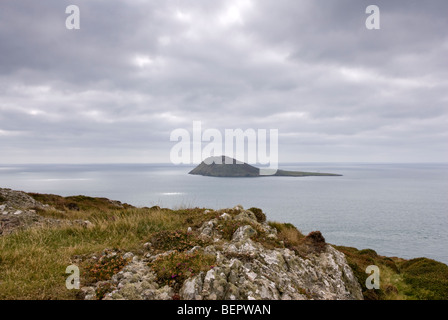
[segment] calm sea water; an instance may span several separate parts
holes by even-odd
[[[283,165],[281,169],[341,173],[343,177],[304,177],[220,178],[187,175],[191,167],[180,167],[166,165],[0,165],[0,186],[29,192],[52,193],[65,196],[78,194],[105,197],[140,206],[157,205],[170,208],[189,207],[226,208],[240,204],[247,208],[254,206],[262,208],[267,214],[269,220],[292,223],[304,233],[319,229],[329,243],[377,250],[379,254],[406,258],[425,257],[448,263],[448,164],[330,164],[302,163],[294,165]]]

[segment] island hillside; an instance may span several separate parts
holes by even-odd
[[[188,173],[188,174],[218,177],[253,177],[276,176],[302,177],[311,176],[341,176],[340,174],[326,173],[311,172],[293,171],[279,170],[273,175],[260,175],[260,169],[246,163],[237,163],[237,160],[224,156],[220,157],[210,157],[203,161],[195,168]]]

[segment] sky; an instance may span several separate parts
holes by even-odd
[[[382,0],[212,0],[111,1],[107,0],[0,0],[0,163],[170,163],[170,149],[176,144],[170,140],[171,131],[181,128],[192,131],[193,121],[200,121],[203,129],[278,129],[279,162],[448,162],[448,0]],[[380,29],[366,29],[366,7],[373,4],[380,9]],[[80,11],[80,29],[67,29],[66,21],[70,14],[65,12],[68,5],[77,5]]]

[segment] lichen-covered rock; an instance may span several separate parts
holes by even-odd
[[[249,239],[257,234],[257,231],[253,229],[250,225],[246,225],[237,229],[234,233],[232,237],[232,241],[240,241],[244,240]]]
[[[46,208],[43,204],[37,201],[29,195],[24,192],[20,191],[13,190],[5,188],[0,188],[0,196],[3,200],[1,204],[0,210],[4,210],[8,208],[15,211],[18,209],[22,210],[38,208]]]
[[[36,209],[54,209],[37,201],[25,192],[2,188],[0,188],[0,197],[1,201],[0,206],[0,235],[3,235],[11,233],[19,229],[28,228],[35,225],[48,225],[52,226],[71,225],[77,225],[86,228],[93,228],[94,224],[87,220],[66,220],[44,217],[36,213]]]
[[[104,299],[151,299],[161,300],[178,298],[186,300],[214,300],[218,299],[239,300],[252,300],[256,299],[271,300],[337,299],[363,299],[361,288],[343,254],[324,241],[323,236],[319,243],[319,250],[313,250],[312,243],[309,251],[302,255],[282,246],[266,246],[262,243],[254,240],[263,235],[266,239],[277,240],[277,230],[266,223],[258,221],[252,212],[240,208],[236,214],[223,214],[218,218],[205,222],[195,231],[198,236],[215,240],[204,248],[196,246],[186,251],[190,253],[199,252],[217,257],[215,265],[207,271],[196,274],[173,286],[161,285],[148,263],[174,252],[170,251],[159,253],[151,251],[141,258],[132,254],[126,254],[131,260],[125,268],[112,277],[110,281],[112,291],[106,294]],[[237,228],[230,241],[224,239],[219,228],[221,219],[228,223],[233,220],[239,224],[248,222]],[[146,249],[152,246],[145,244]],[[85,296],[91,298],[91,293]]]

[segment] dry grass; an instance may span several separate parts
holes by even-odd
[[[93,227],[89,228],[75,225],[59,226],[41,226],[15,232],[7,236],[0,237],[0,299],[76,299],[76,290],[66,290],[65,285],[65,280],[68,275],[65,272],[66,267],[71,264],[74,256],[85,255],[101,251],[107,248],[118,248],[129,251],[138,250],[151,235],[164,230],[178,230],[185,227],[187,218],[194,219],[197,213],[188,214],[165,210],[156,210],[131,208],[119,210],[105,211],[91,209],[79,218],[88,219],[93,223]],[[78,215],[78,212],[67,212],[68,215]]]
[[[197,227],[206,221],[217,217],[225,211],[212,211],[204,215],[204,209],[197,208],[173,210],[156,208],[136,208],[126,205],[118,205],[106,199],[79,196],[66,198],[50,195],[32,195],[43,203],[54,205],[55,209],[38,211],[43,216],[67,220],[88,220],[93,223],[90,227],[77,224],[64,224],[57,226],[45,225],[37,226],[0,237],[0,299],[77,299],[77,290],[66,290],[65,281],[68,276],[65,272],[67,266],[78,262],[79,257],[87,257],[100,252],[107,248],[117,248],[123,252],[128,251],[138,252],[144,243],[156,236],[164,235],[168,245],[179,237],[183,246],[192,247],[196,240],[183,235],[188,226]],[[380,256],[374,251],[369,249],[361,250],[354,248],[335,246],[345,254],[348,262],[363,288],[365,298],[393,300],[402,299],[448,299],[448,266],[433,260],[423,258],[408,260]],[[305,245],[309,247],[310,242],[314,247],[325,242],[316,232],[305,237],[293,224],[269,222],[278,232],[278,240],[274,241],[265,238],[260,230],[254,239],[269,247],[287,247],[301,254]],[[368,265],[377,265],[380,269],[381,290],[366,290],[365,285],[366,275],[365,270]],[[174,261],[160,261],[173,264],[173,271],[169,276],[184,274],[185,270],[180,268]],[[228,208],[225,212],[233,216],[240,212]],[[85,272],[82,262],[79,266],[81,275]],[[229,225],[229,236],[236,226]],[[194,266],[188,265],[186,271],[195,270]],[[198,267],[203,262],[198,259]],[[212,263],[204,260],[207,266]]]

